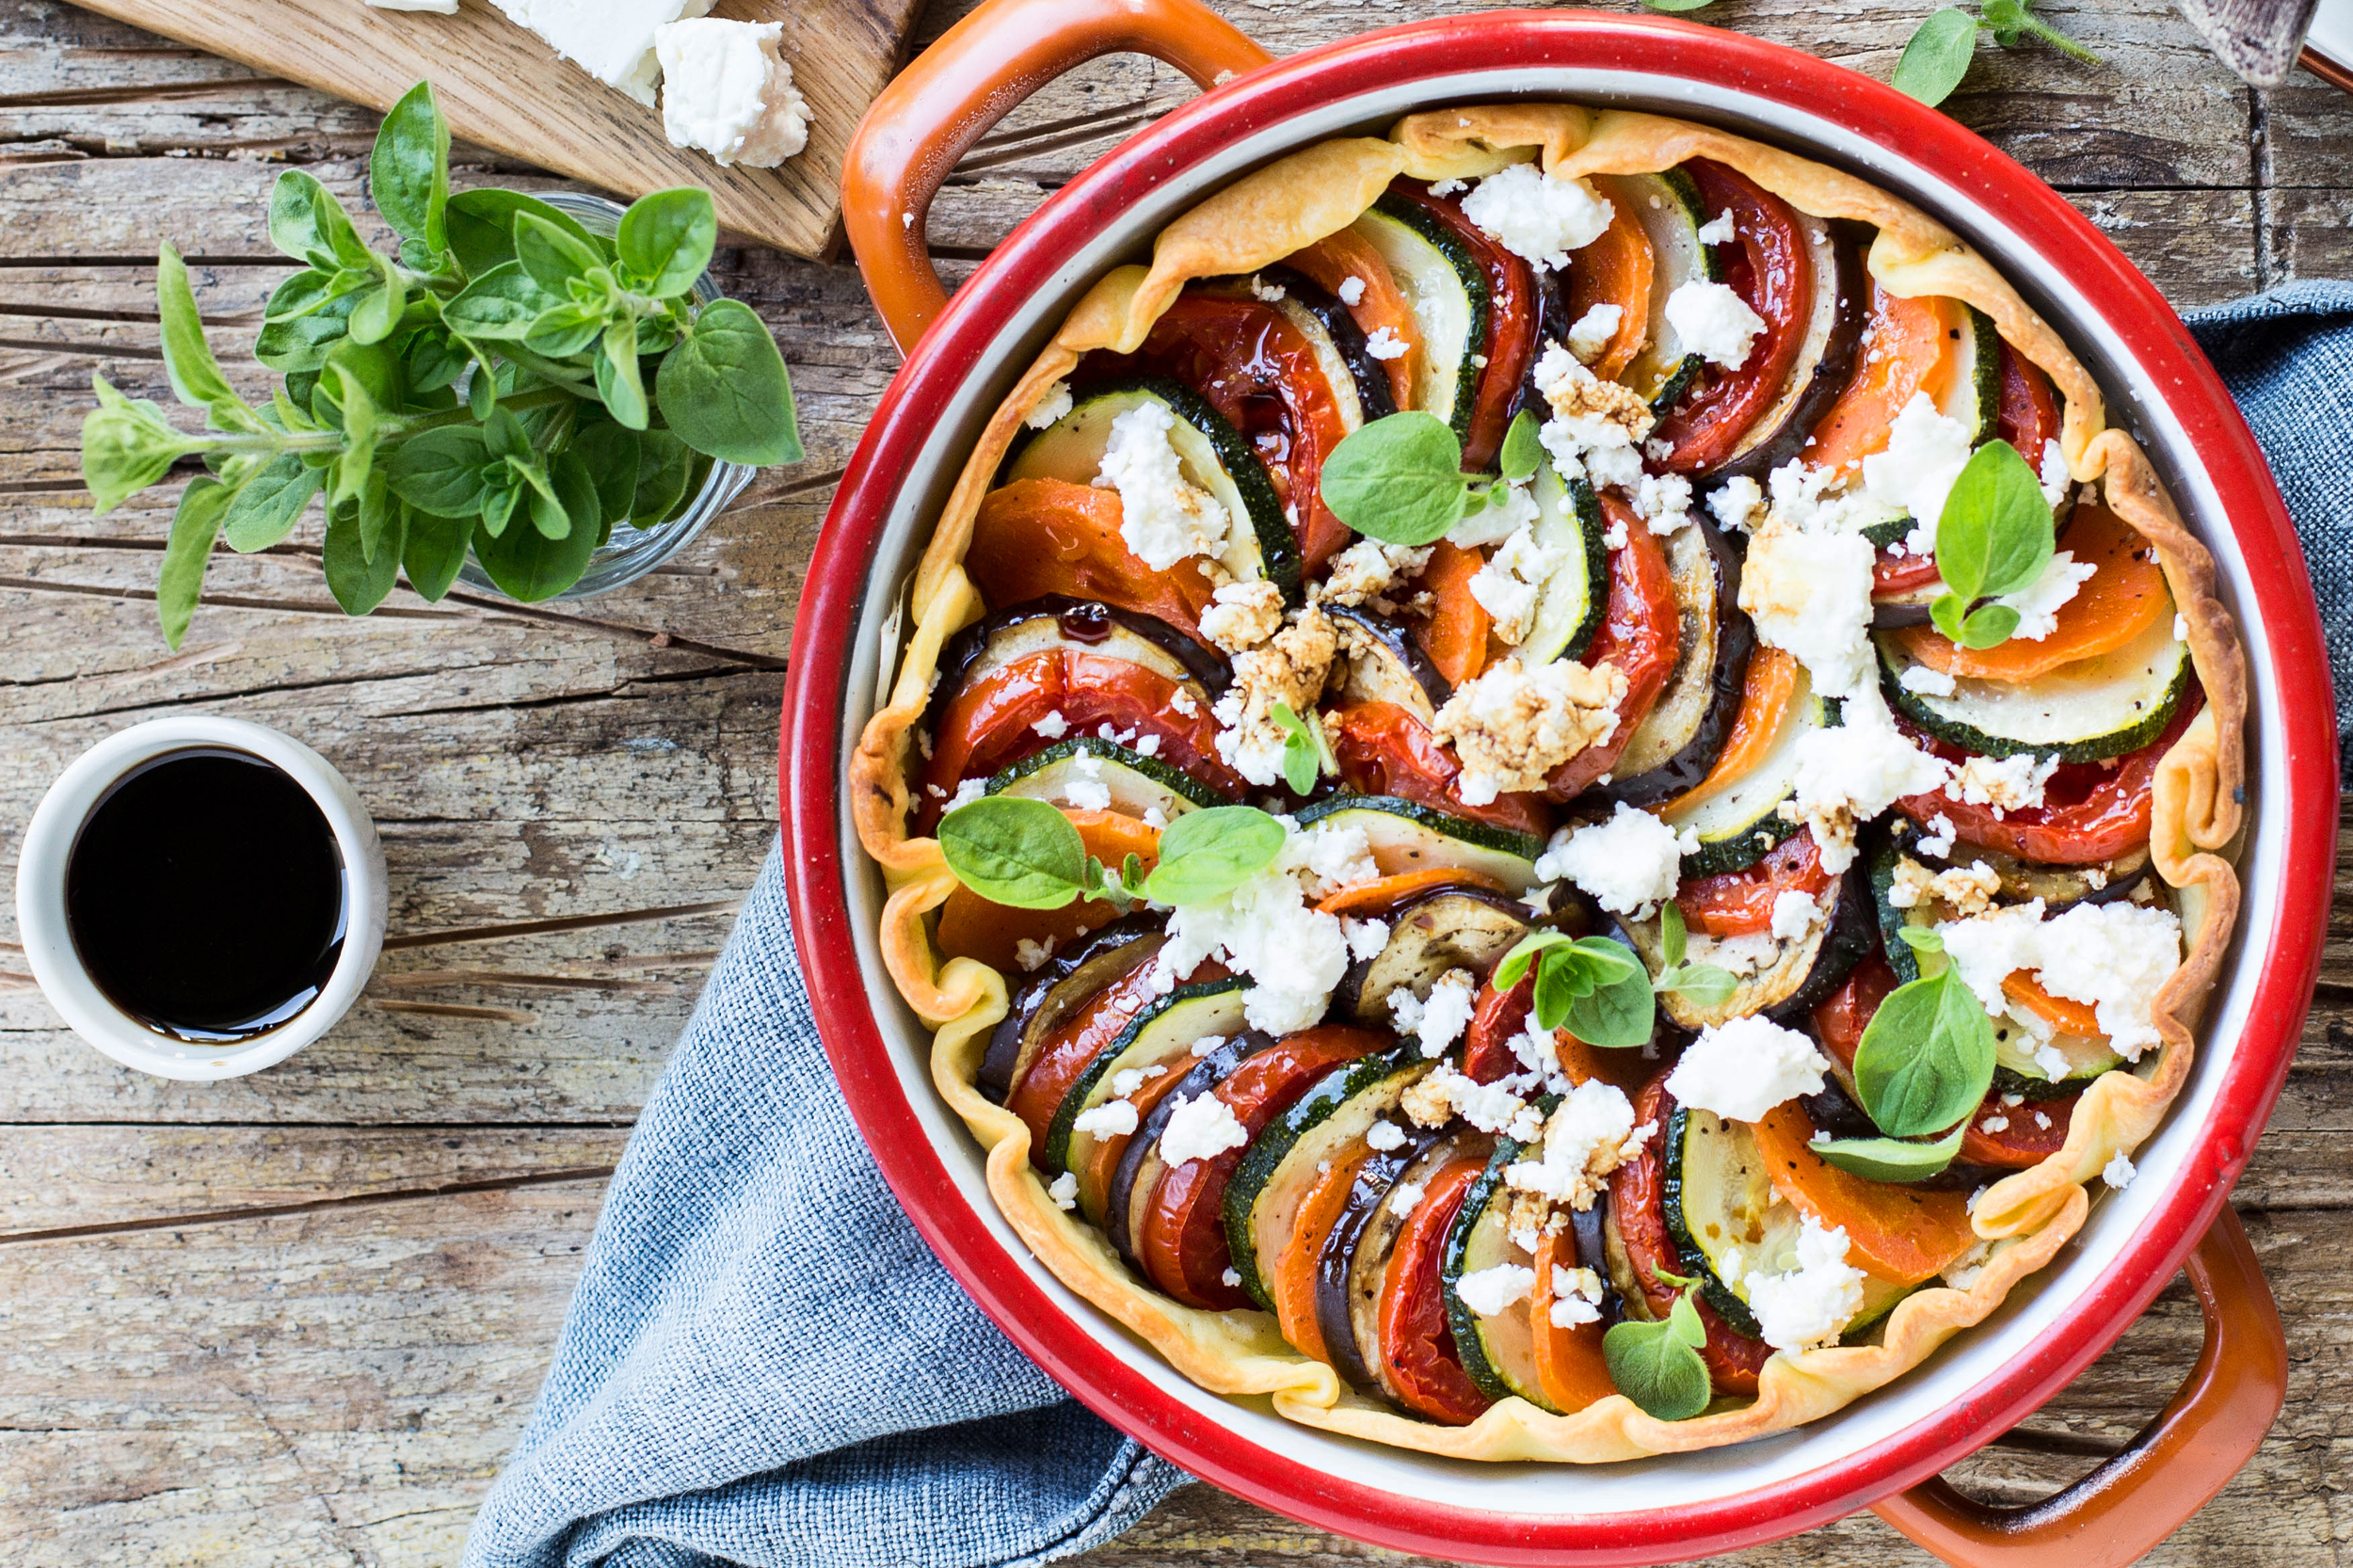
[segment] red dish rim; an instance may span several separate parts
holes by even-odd
[[[2170,1278],[2226,1197],[2277,1097],[2312,995],[2333,865],[2337,788],[2332,700],[2316,609],[2295,532],[2257,445],[2216,375],[2163,297],[2084,217],[2027,170],[1953,121],[1862,75],[1778,44],[1665,19],[1514,11],[1413,24],[1307,52],[1250,73],[1164,118],[1108,154],[1023,222],[958,293],[888,388],[837,491],[798,610],[779,755],[790,904],[821,1034],[848,1102],[889,1184],[920,1232],[992,1319],[1038,1364],[1099,1415],[1193,1474],[1282,1513],[1393,1548],[1500,1563],[1630,1564],[1737,1550],[1823,1524],[1934,1473],[2028,1415],[2106,1348]],[[1815,117],[1873,142],[1994,211],[2089,303],[2157,385],[2174,388],[2169,407],[2232,511],[2283,713],[2286,804],[2265,829],[2287,836],[2278,928],[2209,1124],[2181,1175],[2105,1277],[2024,1352],[1949,1406],[1895,1436],[1802,1475],[1721,1498],[1630,1517],[1532,1516],[1437,1504],[1337,1479],[1241,1438],[1189,1408],[1096,1342],[1003,1249],[954,1184],[906,1096],[865,991],[845,892],[839,790],[850,642],[881,527],[916,452],[1003,321],[1007,302],[1028,298],[1118,210],[1251,134],[1348,97],[1498,65],[1632,70],[1729,87]]]

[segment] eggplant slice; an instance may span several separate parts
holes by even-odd
[[[1688,792],[1707,776],[1739,712],[1755,640],[1750,617],[1737,610],[1741,561],[1711,520],[1698,516],[1668,541],[1667,554],[1682,620],[1678,663],[1659,698],[1635,730],[1602,794],[1606,798],[1639,807],[1655,805]]]
[[[1328,603],[1323,607],[1337,629],[1344,673],[1337,691],[1342,704],[1369,701],[1387,702],[1408,710],[1426,726],[1433,722],[1435,712],[1452,696],[1452,688],[1405,626],[1368,610]]]
[[[1817,901],[1820,915],[1799,938],[1777,938],[1765,934],[1716,943],[1692,936],[1687,955],[1689,962],[1718,964],[1732,970],[1737,983],[1730,998],[1719,1005],[1704,1008],[1678,992],[1659,995],[1659,1016],[1683,1030],[1695,1031],[1740,1016],[1760,1014],[1785,1025],[1796,1025],[1873,950],[1878,936],[1868,882],[1860,858]],[[1639,953],[1655,977],[1665,967],[1661,923],[1656,917],[1646,921],[1620,921],[1617,935]]]
[[[1368,351],[1366,335],[1346,307],[1326,290],[1290,268],[1278,266],[1264,269],[1257,275],[1262,283],[1279,286],[1285,291],[1284,304],[1294,304],[1317,324],[1345,368],[1363,422],[1369,423],[1397,412],[1386,370]],[[1285,313],[1297,323],[1298,315],[1288,310]]]
[[[1805,337],[1788,377],[1775,400],[1736,447],[1732,456],[1708,475],[1710,486],[1739,475],[1763,481],[1773,469],[1801,456],[1811,434],[1851,380],[1857,367],[1862,331],[1869,312],[1869,286],[1862,253],[1873,236],[1868,227],[1847,220],[1826,221],[1791,209],[1804,235],[1813,267],[1811,308]]]
[[[1086,1001],[1157,952],[1162,940],[1166,914],[1140,910],[1103,926],[1050,958],[1014,993],[1004,1016],[995,1027],[976,1076],[976,1085],[984,1096],[1001,1106],[1045,1038]]]
[[[1450,969],[1465,968],[1482,981],[1506,952],[1529,933],[1532,917],[1526,904],[1476,887],[1439,888],[1391,911],[1389,937],[1379,954],[1352,963],[1333,995],[1334,1011],[1377,1030],[1392,1028],[1389,998],[1401,987],[1425,1000],[1437,980]]]
[[[1418,1147],[1418,1153],[1385,1183],[1360,1211],[1357,1199],[1367,1194],[1367,1176],[1388,1160],[1378,1155],[1360,1176],[1320,1259],[1317,1286],[1318,1320],[1341,1375],[1366,1390],[1377,1390],[1402,1408],[1408,1408],[1383,1374],[1385,1368],[1379,1349],[1379,1319],[1386,1265],[1411,1209],[1401,1214],[1389,1198],[1398,1186],[1422,1186],[1448,1164],[1465,1157],[1486,1158],[1493,1151],[1491,1136],[1465,1128],[1421,1142],[1409,1132],[1407,1149]]]
[[[1075,648],[1126,660],[1187,686],[1195,701],[1207,706],[1225,694],[1232,670],[1223,655],[1165,621],[1125,608],[1062,595],[1048,595],[997,612],[959,632],[941,652],[938,680],[923,722],[924,731],[935,734],[949,704],[971,682],[1021,659],[1055,648]]]
[[[1957,840],[1950,851],[1941,856],[1924,855],[1918,844],[1926,830],[1900,813],[1888,822],[1889,840],[1895,851],[1933,868],[1966,867],[1982,862],[2001,880],[1995,901],[2006,904],[2043,899],[2047,916],[2077,904],[2105,904],[2132,898],[2151,872],[2152,859],[2146,843],[2105,861],[2081,866],[2037,863],[1963,840]]]

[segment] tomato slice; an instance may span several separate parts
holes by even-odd
[[[1225,1282],[1233,1264],[1222,1210],[1225,1189],[1246,1151],[1246,1145],[1168,1167],[1155,1187],[1137,1238],[1137,1253],[1152,1283],[1184,1304],[1213,1311],[1252,1305],[1241,1286]],[[1325,1025],[1293,1035],[1248,1057],[1212,1091],[1253,1138],[1332,1067],[1390,1046],[1385,1037],[1348,1026]]]
[[[1693,879],[1677,890],[1676,901],[1689,929],[1718,938],[1749,935],[1770,930],[1774,903],[1783,892],[1797,891],[1816,899],[1835,878],[1822,867],[1817,847],[1808,828],[1801,828],[1753,865],[1741,871]]]
[[[1997,419],[1997,432],[2040,472],[2046,444],[2057,439],[2061,426],[2061,410],[2049,376],[2005,341],[2001,344],[2000,371],[2002,383]]]
[[[1141,958],[1135,966],[1105,986],[1042,1041],[1030,1066],[1007,1095],[1006,1107],[1028,1126],[1032,1136],[1032,1161],[1041,1170],[1048,1170],[1044,1156],[1048,1131],[1058,1107],[1090,1063],[1114,1041],[1145,1007],[1162,995],[1153,982],[1153,964]],[[1224,977],[1224,969],[1211,964],[1191,978],[1197,981]]]
[[[1293,531],[1307,573],[1312,574],[1352,539],[1352,532],[1324,505],[1320,493],[1320,467],[1347,433],[1338,406],[1311,344],[1280,310],[1257,300],[1188,292],[1178,296],[1154,326],[1134,356],[1089,356],[1095,360],[1167,376],[1195,390],[1250,442],[1265,465],[1276,493],[1293,514]]]
[[[1625,675],[1628,689],[1618,709],[1619,723],[1609,739],[1569,759],[1550,775],[1545,792],[1552,799],[1568,801],[1610,770],[1663,691],[1680,654],[1681,615],[1661,543],[1616,493],[1605,491],[1599,500],[1606,520],[1625,529],[1625,543],[1609,555],[1608,594],[1604,618],[1590,646],[1585,662],[1591,667],[1611,663]]]
[[[2154,551],[2143,536],[2104,506],[2087,503],[2079,504],[2057,546],[2098,568],[2056,613],[2057,626],[2041,641],[2014,638],[1983,650],[1959,647],[1929,626],[1909,627],[1896,635],[1917,662],[1958,677],[2010,682],[2026,682],[2070,664],[2114,651],[2138,638],[2172,609],[2173,602]]]
[[[1493,618],[1470,591],[1470,582],[1485,563],[1484,552],[1461,548],[1441,539],[1413,587],[1433,596],[1433,613],[1415,629],[1416,639],[1449,685],[1459,686],[1479,675],[1484,665]]]
[[[1119,912],[1104,900],[1079,901],[1056,910],[1020,909],[996,904],[959,884],[940,907],[936,937],[944,955],[972,957],[1008,974],[1017,972],[1018,942],[1063,945],[1085,930],[1098,929],[1117,917]],[[1139,821],[1115,812],[1064,809],[1089,852],[1108,866],[1121,866],[1129,853],[1138,855],[1147,872],[1157,864],[1159,831]]]
[[[1812,1011],[1816,1032],[1823,1047],[1841,1066],[1850,1069],[1862,1034],[1885,997],[1900,984],[1885,958],[1876,952],[1865,959]]]
[[[2152,787],[2160,761],[2202,707],[2202,689],[2193,680],[2168,729],[2148,747],[2107,761],[2061,764],[2045,783],[2043,806],[2011,808],[1997,818],[1993,807],[1961,803],[1941,792],[1907,797],[1897,803],[1898,808],[1922,824],[1945,815],[1962,840],[2036,862],[2068,866],[2105,861],[2147,843],[2151,832]],[[1918,744],[1949,760],[1959,761],[1966,752],[1922,733],[1899,719],[1897,725]]]
[[[1430,867],[1388,875],[1343,888],[1321,900],[1316,906],[1321,913],[1357,918],[1381,918],[1408,899],[1436,888],[1469,886],[1499,893],[1506,891],[1503,882],[1486,873],[1464,868]]]
[[[1636,1285],[1652,1320],[1666,1319],[1682,1289],[1660,1279],[1660,1270],[1681,1274],[1686,1272],[1667,1230],[1664,1212],[1664,1167],[1660,1137],[1652,1137],[1635,1159],[1619,1167],[1610,1178],[1609,1201]],[[1736,1395],[1755,1393],[1758,1372],[1773,1352],[1770,1346],[1737,1333],[1695,1290],[1692,1303],[1707,1333],[1701,1353],[1717,1392]],[[1635,1124],[1655,1121],[1663,1129],[1675,1106],[1664,1087],[1663,1070],[1635,1097]]]
[[[1351,279],[1364,286],[1355,304],[1343,306],[1368,339],[1386,328],[1398,342],[1406,345],[1406,353],[1381,362],[1389,383],[1392,401],[1399,409],[1411,408],[1418,360],[1423,351],[1419,322],[1377,248],[1352,229],[1338,231],[1286,259],[1285,264],[1338,298]]]
[[[1157,573],[1128,551],[1120,532],[1122,512],[1117,491],[1053,479],[1020,480],[989,492],[982,502],[963,566],[990,608],[1001,608],[1052,594],[1101,601],[1158,617],[1199,638],[1198,618],[1214,592],[1208,579],[1191,568]]]
[[[1492,1403],[1464,1370],[1445,1309],[1441,1273],[1446,1240],[1472,1185],[1485,1169],[1484,1159],[1467,1158],[1449,1162],[1429,1179],[1422,1200],[1402,1224],[1385,1272],[1379,1308],[1379,1354],[1403,1403],[1419,1415],[1447,1425],[1465,1425],[1477,1419]]]
[[[1977,1239],[1968,1215],[1968,1193],[1958,1190],[1934,1191],[1865,1178],[1830,1164],[1809,1147],[1816,1128],[1799,1104],[1790,1100],[1773,1108],[1751,1127],[1776,1192],[1825,1229],[1845,1228],[1852,1263],[1876,1276],[1913,1286],[1936,1276],[1973,1246]]]
[[[1426,184],[1400,178],[1390,190],[1432,214],[1462,240],[1485,271],[1490,291],[1489,332],[1483,352],[1487,362],[1477,370],[1472,416],[1463,451],[1463,468],[1478,473],[1493,464],[1500,448],[1513,398],[1526,376],[1535,351],[1536,296],[1533,277],[1526,261],[1491,240],[1465,216],[1455,200],[1432,196]]]
[[[1353,793],[1395,796],[1414,800],[1459,817],[1541,836],[1550,832],[1553,811],[1542,796],[1529,793],[1502,793],[1485,807],[1465,803],[1458,789],[1462,764],[1413,712],[1400,705],[1376,701],[1354,704],[1325,716],[1325,731],[1338,763],[1342,783]]]
[[[1950,346],[1961,320],[1955,302],[1936,296],[1911,299],[1893,295],[1874,279],[1865,340],[1869,345],[1847,388],[1815,430],[1807,455],[1810,464],[1830,468],[1846,467],[1885,448],[1895,418],[1917,392],[1936,397],[1952,372]]]
[[[1574,1269],[1579,1265],[1573,1230],[1565,1225],[1541,1233],[1533,1260],[1536,1281],[1530,1305],[1534,1368],[1542,1395],[1558,1410],[1571,1415],[1615,1393],[1602,1348],[1608,1324],[1600,1320],[1565,1328],[1551,1323],[1550,1311],[1554,1302],[1553,1272],[1555,1267]]]
[[[1741,366],[1731,370],[1705,360],[1696,381],[1653,430],[1651,440],[1667,442],[1673,450],[1660,465],[1672,472],[1694,473],[1720,466],[1777,397],[1801,353],[1812,312],[1816,270],[1803,234],[1790,207],[1737,171],[1709,160],[1694,159],[1681,166],[1697,184],[1710,213],[1733,215],[1735,242],[1716,251],[1724,258],[1725,281],[1766,324]]]
[[[1034,728],[1050,714],[1060,714],[1070,732],[1093,732],[1102,725],[1159,737],[1158,760],[1237,799],[1246,792],[1246,782],[1221,760],[1214,742],[1218,726],[1208,706],[1194,699],[1191,715],[1170,706],[1179,688],[1171,678],[1115,656],[1057,647],[1012,662],[962,689],[948,706],[936,732],[917,819],[919,832],[929,833],[958,784],[968,777],[985,777],[1053,743]]]
[[[1377,1152],[1359,1141],[1349,1153],[1332,1161],[1303,1199],[1291,1231],[1274,1263],[1272,1283],[1279,1331],[1288,1342],[1311,1358],[1328,1363],[1332,1360],[1316,1308],[1316,1274],[1321,1249],[1339,1219],[1360,1170]]]
[[[1580,319],[1595,305],[1615,304],[1621,309],[1619,328],[1591,368],[1598,379],[1614,380],[1632,362],[1644,344],[1655,273],[1655,251],[1641,222],[1627,202],[1616,201],[1609,226],[1595,242],[1572,255],[1568,289],[1568,315],[1572,321]]]

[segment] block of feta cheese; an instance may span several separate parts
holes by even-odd
[[[595,77],[651,106],[660,69],[655,54],[654,33],[664,25],[707,15],[715,0],[493,0],[510,20],[538,35],[564,57],[579,65]]]
[[[663,72],[662,105],[665,134],[674,145],[703,150],[720,165],[774,168],[807,145],[808,109],[777,48],[782,25],[704,18],[669,24],[655,31],[655,47]]]

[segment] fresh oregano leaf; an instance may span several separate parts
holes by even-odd
[[[695,469],[694,456],[680,440],[666,430],[648,430],[640,435],[640,458],[635,497],[629,513],[629,521],[641,528],[650,527],[673,517],[687,497],[689,483]]]
[[[445,211],[449,199],[448,169],[449,131],[428,82],[421,81],[409,89],[386,114],[370,154],[370,191],[376,208],[393,232],[437,254],[448,248]]]
[[[660,299],[686,295],[708,267],[718,232],[711,193],[697,186],[655,191],[634,201],[620,219],[616,236],[616,258],[634,290]]]
[[[346,615],[365,616],[383,601],[396,583],[404,543],[405,508],[394,504],[382,528],[374,560],[369,559],[360,537],[360,502],[330,512],[323,541],[322,563],[329,590]]]
[[[1678,903],[1670,897],[1660,906],[1662,958],[1669,968],[1678,968],[1683,964],[1688,951],[1688,927]]]
[[[1271,716],[1285,732],[1283,773],[1287,784],[1294,793],[1304,795],[1312,791],[1321,774],[1321,752],[1308,721],[1302,719],[1287,701],[1278,701],[1271,709]]]
[[[1677,994],[1701,1008],[1717,1008],[1729,1000],[1737,989],[1737,980],[1728,969],[1713,964],[1681,964],[1662,972],[1653,983],[1654,992]]]
[[[596,488],[600,520],[607,525],[629,519],[634,502],[640,469],[643,437],[609,421],[599,420],[577,430],[569,449],[580,457]]]
[[[1340,520],[1360,534],[1391,544],[1415,547],[1433,543],[1462,520],[1470,482],[1461,472],[1461,445],[1446,423],[1424,411],[1404,411],[1365,424],[1346,437],[1326,458],[1320,478],[1321,499]]]
[[[1985,25],[1993,30],[1997,43],[2006,48],[2017,48],[2029,37],[2041,40],[2085,64],[2102,63],[2099,56],[2032,12],[2028,0],[1986,0],[1981,8]]]
[[[572,586],[585,569],[597,543],[598,530],[593,526],[569,526],[564,537],[551,538],[538,523],[548,502],[533,488],[524,488],[533,507],[532,519],[512,518],[499,536],[488,539],[478,533],[473,541],[474,554],[499,589],[520,602],[541,602]]]
[[[205,442],[176,430],[152,400],[128,398],[100,376],[93,374],[93,385],[99,403],[85,418],[82,433],[81,469],[85,483],[93,499],[95,515],[104,515],[134,493],[160,480],[180,456],[200,449]]]
[[[1653,1034],[1656,1014],[1654,991],[1648,971],[1628,947],[1610,938],[1591,936],[1580,938],[1575,944],[1594,982],[1590,991],[1569,1001],[1564,1021],[1573,1034],[1585,1043],[1601,1048],[1629,1048],[1646,1045]],[[1612,960],[1618,972],[1611,977]]]
[[[2009,442],[1997,440],[1979,445],[1956,479],[1939,520],[1934,551],[1940,573],[1954,592],[1968,600],[2017,592],[2032,585],[2047,567],[2056,546],[2053,513],[2035,472]]]
[[[335,253],[317,222],[319,182],[301,170],[285,170],[280,173],[272,190],[268,208],[267,228],[272,242],[283,254],[306,262],[323,272],[331,272],[338,264]]]
[[[1499,467],[1502,477],[1509,482],[1530,479],[1536,472],[1544,455],[1538,430],[1538,423],[1533,411],[1524,408],[1515,415],[1507,430],[1499,456]],[[1708,4],[1712,0],[1696,0],[1696,4]]]
[[[206,475],[191,479],[175,512],[157,581],[157,613],[168,648],[178,649],[200,597],[201,582],[221,524],[234,493],[229,487]]]
[[[532,321],[521,341],[530,351],[552,358],[567,358],[587,349],[605,330],[608,319],[605,311],[568,300],[555,303]]]
[[[1508,990],[1518,984],[1541,953],[1549,948],[1569,944],[1574,940],[1565,933],[1555,929],[1545,928],[1531,931],[1511,949],[1498,963],[1493,976],[1493,985],[1499,990]]]
[[[1898,1183],[1920,1182],[1944,1172],[1957,1156],[1968,1128],[1965,1120],[1944,1137],[1929,1143],[1888,1138],[1835,1139],[1817,1137],[1807,1145],[1815,1154],[1836,1168],[1869,1180]]]
[[[726,461],[760,466],[800,461],[803,452],[795,425],[794,403],[786,368],[773,335],[748,305],[723,298],[700,309],[692,328],[662,359],[654,388],[665,425],[694,450]]]
[[[988,901],[1012,907],[1048,909],[1064,907],[1080,895],[1088,857],[1079,831],[1059,809],[1042,801],[1001,795],[984,796],[946,813],[936,831],[945,861],[962,884]]]
[[[514,221],[516,258],[522,270],[542,289],[560,297],[565,295],[567,283],[601,264],[602,258],[592,244],[577,237],[534,212],[518,212]]]
[[[1943,1132],[1979,1104],[1991,1083],[1995,1062],[1993,1031],[1984,1009],[1950,968],[1897,988],[1881,1002],[1859,1042],[1853,1064],[1858,1098],[1876,1125],[1891,1137],[1907,1138]]]
[[[2008,640],[2014,632],[2021,619],[2020,612],[2009,605],[1995,603],[1982,605],[1972,611],[1961,623],[1961,635],[1956,640],[1963,646],[1975,649],[1991,648]]]
[[[245,433],[259,431],[261,424],[229,383],[206,340],[184,262],[175,248],[167,243],[158,249],[157,285],[161,345],[167,375],[176,397],[184,404],[207,410],[207,423],[216,429]]]
[[[1667,1320],[1648,1322],[1626,1320],[1611,1326],[1604,1336],[1604,1361],[1614,1386],[1646,1413],[1660,1420],[1684,1420],[1703,1413],[1712,1399],[1712,1381],[1697,1348],[1705,1341],[1705,1327],[1692,1307],[1688,1290],[1678,1298]]]
[[[1250,807],[1219,807],[1182,814],[1161,832],[1157,866],[1145,880],[1144,889],[1153,902],[1173,906],[1209,903],[1224,897],[1274,862],[1287,839],[1283,825],[1268,813]]]
[[[463,564],[475,528],[475,517],[435,517],[410,507],[408,518],[401,565],[412,590],[428,602],[437,602],[446,594]]]
[[[491,487],[486,472],[490,458],[481,426],[453,424],[419,433],[401,442],[388,456],[385,472],[393,492],[417,510],[439,518],[476,518]]]
[[[275,456],[238,490],[228,506],[222,524],[223,538],[232,550],[248,553],[278,544],[290,533],[313,496],[320,492],[324,472],[306,466],[296,454],[287,453]]]
[[[1915,953],[1941,952],[1945,952],[1945,943],[1940,934],[1932,927],[1906,925],[1897,927],[1897,937]]]
[[[1897,64],[1890,85],[1929,106],[1939,105],[1963,81],[1973,58],[1977,23],[1960,7],[1946,7],[1931,13],[1913,34]]]
[[[407,302],[406,286],[397,266],[390,259],[379,255],[376,259],[378,275],[378,285],[361,295],[349,318],[349,332],[354,341],[363,344],[377,344],[388,338],[400,324]]]
[[[596,386],[613,420],[631,430],[644,430],[648,423],[648,408],[640,373],[635,317],[625,314],[604,328],[595,362]]]

